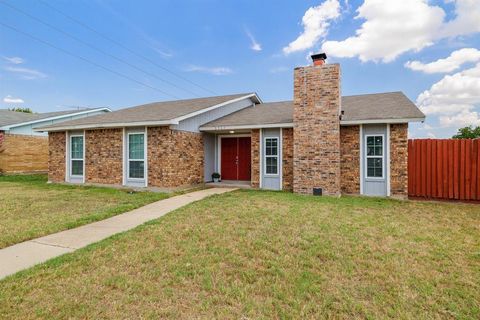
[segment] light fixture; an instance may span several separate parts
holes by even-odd
[[[236,132],[232,130],[228,132],[230,133],[231,134],[235,133]]]

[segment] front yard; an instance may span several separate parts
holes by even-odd
[[[129,193],[127,191],[109,188],[60,185],[47,184],[46,175],[26,175],[24,176],[0,176],[0,248],[27,240],[103,219],[144,205],[167,197],[166,194],[149,192]]]
[[[158,220],[0,281],[0,318],[125,318],[168,318],[175,319],[207,318],[405,318],[420,319],[445,318],[478,319],[480,314],[480,207],[476,205],[396,201],[383,199],[308,197],[279,192],[237,191],[206,199],[173,212]]]

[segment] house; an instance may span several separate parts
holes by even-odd
[[[9,173],[47,171],[48,167],[48,134],[44,132],[35,131],[36,128],[48,125],[54,125],[61,122],[73,120],[85,117],[98,115],[107,112],[111,110],[107,108],[97,108],[95,109],[90,109],[63,111],[46,113],[26,113],[0,109],[0,173]]]
[[[313,55],[314,65],[294,68],[294,101],[264,103],[256,93],[252,93],[153,103],[125,109],[106,114],[62,123],[42,128],[49,133],[49,181],[54,182],[92,183],[141,187],[156,187],[171,188],[211,181],[212,172],[220,172],[223,181],[247,181],[252,187],[279,190],[292,190],[296,193],[338,195],[342,193],[388,196],[405,196],[407,192],[407,135],[409,122],[425,120],[424,114],[401,92],[383,93],[340,97],[340,66],[336,64],[325,64],[325,54]]]

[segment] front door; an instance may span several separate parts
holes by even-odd
[[[231,138],[221,138],[221,178],[224,180],[245,180],[249,181],[251,178],[251,137],[233,137]]]

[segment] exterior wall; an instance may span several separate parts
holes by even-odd
[[[360,194],[360,126],[356,126],[342,126],[340,130],[341,156],[341,192],[347,194]]]
[[[33,129],[38,128],[55,124],[63,122],[97,115],[102,114],[109,111],[102,110],[104,111],[97,111],[84,114],[68,116],[60,119],[52,120],[47,120],[35,123],[12,128],[7,133],[23,135],[47,136],[49,134],[46,132],[38,132]]]
[[[122,152],[123,148],[123,130],[118,128],[113,129],[86,130],[84,139],[85,141],[85,153],[84,157],[85,165],[85,182],[89,183],[112,184],[122,185],[123,180]]]
[[[253,103],[251,99],[244,99],[239,101],[238,101],[213,110],[209,111],[188,119],[183,120],[177,125],[171,128],[175,130],[180,130],[194,132],[201,132],[197,129],[202,125],[227,115],[245,108],[253,106]]]
[[[282,175],[283,173],[282,180],[283,178],[282,184],[283,190],[289,191],[293,191],[293,128],[283,128],[282,131]]]
[[[407,197],[408,193],[408,123],[403,124],[391,124],[390,127],[390,184],[391,195],[394,196]]]
[[[216,134],[205,133],[203,134],[204,148],[204,153],[205,157],[204,162],[204,182],[208,182],[212,181],[212,174],[217,170],[215,165],[216,153]]]
[[[0,133],[4,139],[0,138],[0,172],[9,173],[36,172],[41,171],[46,172],[48,169],[48,138],[46,137],[19,135]]]
[[[169,188],[202,183],[204,180],[204,153],[203,138],[202,134],[189,132],[172,130],[167,127],[151,127],[147,129],[147,140],[148,146],[147,150],[148,156],[148,185],[151,186]]]
[[[65,166],[66,146],[66,132],[50,132],[48,138],[48,148],[49,152],[48,169],[48,180],[51,182],[65,182],[65,172],[66,164]]]
[[[251,132],[251,186],[254,188],[259,188],[260,186],[260,129],[253,129]]]
[[[293,189],[295,193],[312,194],[314,187],[322,188],[324,194],[336,195],[340,194],[340,124],[339,120],[340,108],[340,66],[336,64],[328,64],[320,66],[312,66],[295,68],[294,73],[294,175]]]

